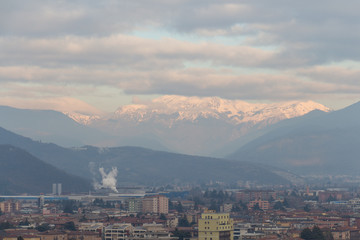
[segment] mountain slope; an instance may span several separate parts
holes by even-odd
[[[206,118],[210,118],[221,119],[228,123],[235,125],[243,123],[250,123],[255,124],[260,122],[291,118],[303,115],[311,111],[316,109],[324,111],[330,111],[327,107],[311,101],[303,102],[290,102],[271,104],[253,104],[238,100],[228,100],[215,97],[210,98],[190,97],[171,95],[168,95],[154,99],[150,102],[143,104],[137,104],[122,106],[116,111],[112,119],[130,119],[137,122],[142,122],[147,121],[153,117],[159,121],[163,121],[162,116],[168,116],[166,123],[169,127],[175,122],[186,120],[193,122],[199,119]]]
[[[98,168],[103,167],[107,172],[113,167],[117,167],[119,172],[118,184],[128,182],[147,185],[158,184],[163,184],[175,182],[188,183],[198,183],[212,181],[236,182],[240,180],[245,181],[252,181],[260,183],[288,183],[288,180],[277,173],[276,174],[269,168],[256,164],[204,157],[186,155],[157,151],[136,147],[99,148],[87,146],[80,148],[63,148],[53,144],[47,144],[33,141],[0,128],[0,143],[6,143],[22,147],[44,161],[48,162],[61,169],[73,174],[87,178],[95,178],[100,181]]]
[[[73,192],[88,191],[90,188],[90,182],[78,177],[70,175],[38,159],[21,149],[8,145],[0,145],[0,194],[12,194],[27,193],[38,194],[42,192],[47,193],[51,192],[52,183],[62,183],[64,193],[65,192]]]
[[[311,101],[303,102],[290,102],[271,104],[253,104],[238,100],[228,100],[215,97],[210,98],[190,97],[172,95],[157,98],[147,102],[121,106],[111,117],[91,116],[71,112],[63,113],[47,110],[29,110],[0,106],[0,126],[22,135],[45,142],[51,142],[67,147],[87,145],[102,146],[139,146],[164,151],[168,151],[196,155],[216,156],[220,157],[236,150],[240,144],[244,144],[254,137],[263,134],[262,130],[271,125],[281,120],[303,115],[313,110],[330,111],[325,106]]]
[[[69,147],[72,146],[80,146],[86,144],[95,144],[103,141],[107,136],[97,130],[89,128],[78,123],[64,114],[56,111],[48,110],[38,110],[20,109],[4,106],[0,106],[0,126],[22,135],[28,136],[32,138],[46,142],[55,142],[60,145]],[[88,140],[85,143],[84,140]]]
[[[272,104],[252,104],[238,100],[227,100],[215,97],[211,98],[207,98],[176,96],[173,95],[160,97],[148,102],[141,103],[122,106],[108,119],[98,119],[90,122],[88,125],[98,129],[102,129],[110,133],[117,133],[121,139],[132,138],[135,142],[144,139],[154,139],[172,151],[189,154],[213,156],[221,156],[218,152],[229,153],[236,150],[230,147],[232,142],[241,143],[246,143],[248,138],[252,135],[260,135],[262,129],[281,120],[303,115],[316,109],[323,111],[329,111],[329,109],[322,105],[311,101],[305,102],[291,102]]]
[[[301,118],[288,120],[280,123],[271,131],[263,136],[247,144],[228,157],[234,159],[248,160],[253,162],[266,163],[301,173],[312,173],[357,174],[360,163],[359,159],[360,153],[359,144],[360,146],[360,102],[343,109],[328,113],[313,113]]]

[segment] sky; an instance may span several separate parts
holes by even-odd
[[[336,110],[360,100],[360,16],[358,12],[360,2],[356,0],[338,1],[333,0],[301,1],[277,0],[135,0],[1,0],[0,5],[0,104],[21,108],[48,109],[89,114],[99,114],[115,111],[119,106],[130,103],[135,99],[149,100],[163,95],[206,96],[216,96],[227,99],[238,99],[251,102],[272,102],[300,100],[314,100]]]

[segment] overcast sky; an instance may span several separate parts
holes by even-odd
[[[78,0],[25,0],[1,0],[0,5],[0,104],[26,108],[56,109],[62,111],[79,111],[85,113],[111,112],[121,105],[131,103],[132,98],[148,99],[167,94],[191,96],[216,96],[229,99],[238,99],[254,102],[272,102],[294,100],[314,100],[335,109],[340,108],[360,100],[360,1],[354,0],[341,1],[327,0],[308,1],[270,0],[229,1],[223,0]]]

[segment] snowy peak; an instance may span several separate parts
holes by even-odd
[[[169,117],[171,122],[182,121],[195,121],[200,118],[212,118],[224,120],[235,125],[249,122],[255,124],[270,119],[279,120],[301,116],[314,110],[330,111],[330,109],[318,103],[311,101],[304,102],[296,101],[280,103],[266,104],[253,104],[238,100],[229,100],[216,97],[189,97],[173,95],[166,95],[147,102],[136,104],[126,105],[118,108],[112,119],[126,119],[139,122],[143,122],[158,117]]]
[[[101,119],[100,118],[100,116],[95,116],[97,115],[92,116],[78,113],[74,112],[63,112],[63,114],[65,114],[67,116],[80,124],[84,125],[88,125],[92,123],[93,121]]]

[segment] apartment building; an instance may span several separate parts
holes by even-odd
[[[207,211],[201,215],[201,217],[198,221],[198,240],[233,240],[233,221],[230,217],[229,213],[216,213],[213,211]]]

